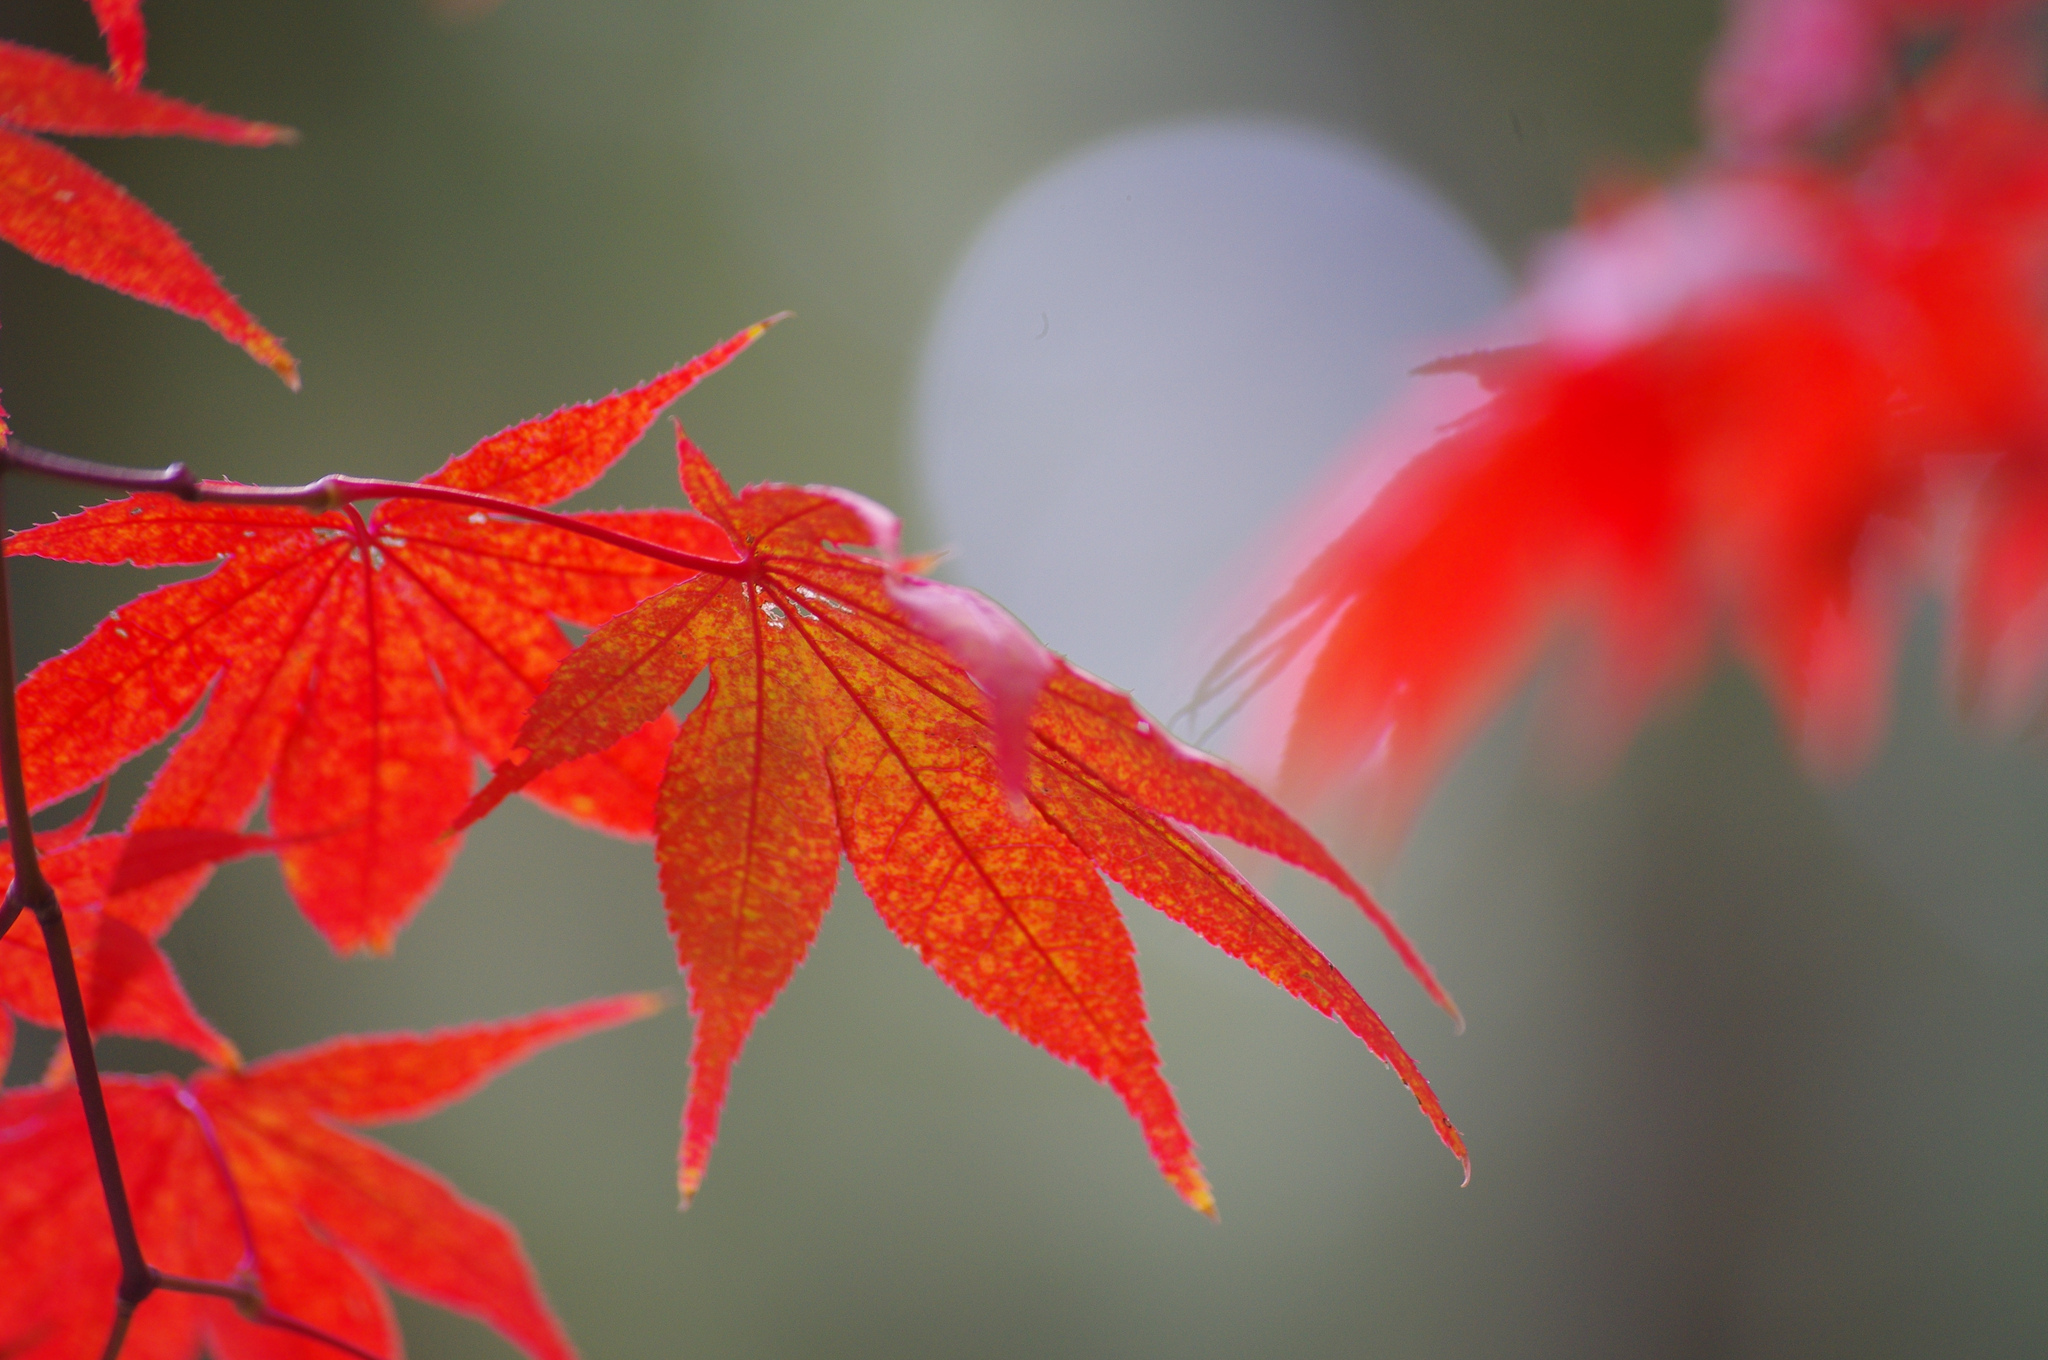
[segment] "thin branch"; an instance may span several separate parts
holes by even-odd
[[[117,1360],[126,1338],[137,1304],[121,1297],[117,1302],[116,1315],[101,1353],[101,1360]]]
[[[14,861],[14,880],[7,893],[7,924],[25,909],[34,915],[43,933],[80,1097],[121,1268],[117,1294],[117,1316],[105,1356],[113,1360],[125,1335],[129,1313],[155,1288],[154,1276],[141,1251],[124,1185],[90,1035],[86,1010],[59,901],[40,868],[22,770],[15,694],[16,672],[4,557],[0,559],[0,799],[4,804]]]
[[[9,468],[32,472],[70,482],[132,492],[155,491],[182,496],[182,489],[195,484],[195,479],[182,461],[158,470],[137,470],[83,460],[34,447],[10,436],[5,445],[6,464]]]
[[[45,898],[55,900],[53,891],[42,873],[36,850],[22,768],[15,694],[17,671],[14,659],[4,563],[0,560],[0,683],[0,736],[0,796],[4,796],[4,807],[16,881],[8,892],[7,924],[26,906],[32,908]],[[4,513],[4,496],[0,496],[0,513]]]
[[[197,478],[181,463],[155,471],[138,471],[55,454],[10,438],[0,453],[4,466],[79,484],[126,491],[166,494],[188,502],[300,507],[322,514],[362,500],[391,499],[417,500],[451,504],[546,525],[690,571],[746,580],[752,573],[751,555],[735,560],[698,556],[542,508],[462,489],[407,482],[330,475],[304,485],[288,487],[259,486]]]

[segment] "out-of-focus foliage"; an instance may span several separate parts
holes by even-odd
[[[1936,523],[1961,516],[1952,648],[1961,698],[1995,727],[2012,731],[2037,711],[2048,672],[2048,238],[2048,115],[2025,5],[1979,3],[1891,5],[1861,0],[1757,0],[1744,6],[1707,80],[1709,154],[1672,184],[1597,198],[1582,224],[1545,247],[1512,324],[1535,339],[1431,365],[1474,378],[1493,394],[1395,478],[1306,570],[1222,663],[1214,684],[1262,686],[1299,663],[1307,668],[1281,778],[1294,795],[1314,800],[1344,781],[1364,781],[1398,826],[1451,756],[1527,675],[1561,630],[1580,635],[1560,741],[1616,748],[1660,694],[1700,674],[1719,624],[1759,672],[1810,765],[1836,774],[1862,765],[1887,724],[1891,670],[1912,602],[1941,578]]]

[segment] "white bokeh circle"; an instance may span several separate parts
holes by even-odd
[[[1313,482],[1399,389],[1408,370],[1504,303],[1509,287],[1502,266],[1466,223],[1424,184],[1380,154],[1323,132],[1275,122],[1227,119],[1144,129],[1078,151],[1021,188],[988,220],[957,271],[927,336],[915,391],[914,437],[926,499],[944,541],[959,549],[950,573],[1002,601],[1055,649],[1166,713],[1188,698],[1193,660],[1181,642],[1206,603],[1231,593],[1225,567]]]

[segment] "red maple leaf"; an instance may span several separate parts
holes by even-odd
[[[1365,893],[1294,821],[1222,765],[1170,739],[1119,693],[1064,665],[1001,611],[971,592],[911,575],[896,558],[895,519],[875,504],[838,489],[764,484],[736,496],[690,443],[682,441],[680,475],[693,505],[727,532],[742,562],[686,579],[599,628],[555,673],[468,821],[514,789],[640,728],[708,669],[710,689],[676,734],[658,804],[656,848],[668,916],[696,1016],[679,1180],[685,1199],[699,1187],[731,1068],[752,1025],[801,962],[829,902],[843,853],[891,929],[957,991],[1012,1030],[1112,1087],[1138,1121],[1164,1176],[1189,1203],[1207,1212],[1214,1204],[1148,1034],[1132,944],[1102,876],[1106,875],[1349,1029],[1399,1073],[1446,1144],[1463,1160],[1462,1141],[1412,1061],[1347,980],[1190,828],[1218,832],[1324,877],[1371,916],[1438,1000],[1449,1004],[1413,950]]]
[[[570,645],[557,620],[593,626],[684,574],[678,567],[556,526],[507,520],[467,504],[389,500],[371,515],[270,505],[198,504],[149,493],[98,507],[11,537],[6,552],[78,561],[162,565],[223,560],[212,574],[149,593],[118,611],[77,647],[37,669],[21,687],[22,743],[29,796],[39,806],[78,790],[169,733],[206,697],[205,715],[174,749],[131,819],[130,830],[241,827],[264,790],[287,881],[304,912],[337,949],[386,948],[459,850],[445,832],[473,790],[475,761],[503,759],[522,713]],[[591,483],[644,431],[660,409],[761,335],[765,322],[637,389],[513,426],[453,460],[421,485],[529,506],[556,501]],[[644,732],[528,790],[544,805],[586,824],[629,836],[652,830],[653,795],[674,722],[651,713]],[[574,523],[680,551],[731,555],[719,528],[682,511],[576,514]]]
[[[165,1287],[144,1301],[135,1314],[125,1353],[154,1360],[191,1360],[202,1349],[236,1360],[333,1360],[332,1338],[362,1354],[397,1357],[401,1347],[384,1285],[484,1321],[536,1360],[569,1360],[575,1353],[542,1296],[513,1230],[491,1212],[466,1200],[434,1174],[340,1128],[422,1117],[464,1096],[543,1047],[648,1015],[661,1007],[657,998],[627,995],[506,1021],[429,1033],[339,1039],[228,1071],[205,1070],[188,1079],[121,1076],[106,1079],[106,1094],[141,1243],[151,1266],[166,1275],[247,1290],[240,1302]],[[0,1188],[0,1352],[20,1360],[67,1360],[101,1353],[120,1267],[110,1236],[77,1092],[68,1086],[0,1093],[0,1144],[7,1148],[8,1172]]]
[[[180,136],[251,147],[293,140],[290,129],[214,115],[196,106],[132,87],[141,69],[141,29],[138,9],[133,2],[95,5],[115,62],[115,77],[45,52],[0,41],[0,236],[33,257],[129,295],[203,322],[277,372],[294,389],[298,384],[296,362],[279,341],[249,315],[170,225],[84,162],[32,134]]]
[[[2048,657],[2048,340],[2038,307],[2048,275],[2048,113],[2018,60],[2004,4],[1779,3],[1749,7],[1778,25],[1822,9],[1873,25],[1886,41],[1941,10],[1970,18],[1944,58],[1887,108],[1841,102],[1867,82],[1793,78],[1770,62],[1819,60],[1822,49],[1769,46],[1739,28],[1713,89],[1770,89],[1789,103],[1722,130],[1724,151],[1675,184],[1595,216],[1546,250],[1519,312],[1535,343],[1437,366],[1471,371],[1493,395],[1405,466],[1224,659],[1214,691],[1306,668],[1281,786],[1305,799],[1361,779],[1397,830],[1434,774],[1561,634],[1586,639],[1562,731],[1609,751],[1660,694],[1698,673],[1717,622],[1766,681],[1807,761],[1822,772],[1853,768],[1884,729],[1892,655],[1915,590],[1939,584],[1928,546],[1941,507],[1959,503],[1968,521],[1955,662],[1964,692],[1994,719],[2011,721],[2040,701]],[[1849,156],[1799,139],[1836,131],[1850,112],[1875,125]],[[1959,489],[1958,454],[1978,458],[1976,490]]]
[[[238,1062],[235,1048],[194,1010],[170,964],[154,943],[200,886],[197,871],[229,858],[272,848],[271,838],[230,834],[144,833],[139,853],[128,836],[106,835],[78,839],[83,830],[77,826],[37,838],[42,871],[61,904],[90,1028],[95,1033],[155,1039],[188,1049],[215,1063]],[[17,921],[0,942],[0,1072],[4,1072],[12,1043],[12,1014],[54,1029],[63,1024],[43,935],[30,921]],[[13,877],[12,850],[0,843],[0,877]]]

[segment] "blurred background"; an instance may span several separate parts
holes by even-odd
[[[913,547],[958,546],[949,570],[1009,603],[1054,646],[1165,711],[1184,700],[1201,635],[1285,510],[1424,359],[1480,323],[1592,173],[1664,171],[1688,153],[1694,81],[1720,15],[1710,2],[1446,0],[713,5],[671,0],[514,0],[460,23],[418,1],[150,0],[152,87],[303,131],[298,148],[257,152],[171,143],[71,144],[178,226],[305,366],[301,395],[201,328],[0,251],[0,393],[24,439],[80,456],[279,483],[336,471],[411,478],[512,421],[638,381],[783,307],[799,315],[678,408],[730,477],[845,484],[900,509]],[[1985,749],[1948,717],[1931,625],[1907,657],[1898,729],[1875,768],[1844,789],[1817,789],[1794,767],[1753,684],[1726,667],[1648,729],[1598,784],[1566,784],[1526,754],[1522,713],[1507,715],[1447,778],[1402,855],[1380,865],[1325,827],[1413,933],[1470,1018],[1455,1038],[1352,910],[1296,876],[1269,876],[1277,900],[1382,1010],[1434,1080],[1475,1154],[1467,1189],[1397,1083],[1341,1031],[1141,906],[1131,912],[1159,1044],[1223,1206],[1211,1226],[1162,1186],[1118,1101],[961,1003],[886,933],[849,880],[808,963],[758,1029],[736,1078],[710,1180],[687,1216],[674,1211],[673,1162],[689,1023],[683,1010],[549,1054],[391,1142],[515,1220],[570,1331],[590,1356],[2005,1356],[2047,1351],[2048,765],[2037,750]],[[200,1006],[254,1056],[344,1031],[433,1026],[676,981],[646,847],[598,839],[516,804],[488,821],[391,958],[335,960],[290,907],[268,862],[228,868],[167,942]],[[26,662],[63,648],[142,584],[136,573],[19,564]],[[23,0],[0,9],[0,35],[102,60],[79,0]],[[666,433],[638,449],[587,504],[676,503]],[[481,1325],[401,1301],[414,1354],[509,1356]],[[63,487],[8,485],[16,527],[80,504]],[[111,1058],[148,1068],[163,1051],[109,1043]],[[48,1041],[24,1043],[11,1079],[38,1071]]]

